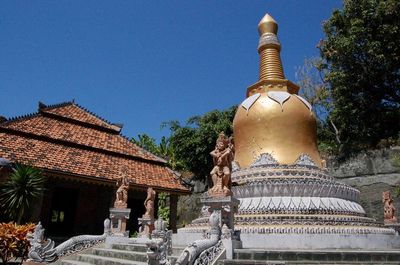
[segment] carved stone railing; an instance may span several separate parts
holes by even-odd
[[[44,238],[44,230],[40,222],[39,222],[34,231],[34,233],[29,236],[29,240],[31,245],[28,255],[28,261],[32,262],[43,263],[50,263],[54,262],[63,256],[72,254],[83,250],[91,247],[100,243],[104,242],[107,236],[111,234],[110,229],[110,220],[106,219],[104,222],[104,233],[101,235],[82,235],[73,237],[62,243],[56,247],[54,241]]]
[[[177,260],[175,264],[180,265],[205,265],[212,264],[219,255],[224,249],[221,239],[220,217],[218,213],[214,211],[211,215],[209,219],[210,225],[211,226],[210,233],[210,237],[206,239],[197,240],[187,246],[183,251]]]
[[[160,218],[154,222],[155,229],[151,232],[151,239],[147,243],[146,241],[147,249],[146,253],[148,257],[148,265],[170,265],[169,261],[166,256],[172,254],[172,231],[166,229],[166,222]]]
[[[207,249],[202,252],[195,261],[194,265],[199,265],[212,264],[219,256],[224,249],[224,248],[223,244],[221,240],[219,240],[218,243],[210,248]]]

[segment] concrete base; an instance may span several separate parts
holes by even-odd
[[[223,264],[227,265],[262,264],[331,264],[362,264],[366,265],[373,264],[399,264],[400,256],[400,252],[396,250],[334,250],[316,250],[302,249],[294,251],[282,250],[240,249],[239,249],[235,251],[233,260],[225,260],[217,264],[221,265]]]
[[[357,249],[370,250],[383,249],[392,250],[396,249],[400,250],[400,235],[367,234],[349,235],[325,234],[269,234],[241,233],[242,248],[279,249],[291,250],[306,249],[320,250],[333,249]],[[202,239],[203,234],[186,231],[183,229],[179,229],[177,234],[173,234],[173,242],[174,246],[185,246],[196,240]]]
[[[368,234],[341,235],[333,234],[257,234],[241,233],[241,239],[243,244],[243,248],[279,249],[291,250],[306,249],[318,250],[335,249],[357,249],[370,250],[383,249],[387,250],[400,249],[400,236],[396,235]]]

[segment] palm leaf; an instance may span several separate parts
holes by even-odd
[[[16,164],[13,171],[10,175],[9,180],[4,183],[0,189],[0,205],[8,216],[19,223],[22,217],[31,207],[34,200],[40,197],[45,189],[43,187],[45,179],[39,169],[29,166],[18,164]]]

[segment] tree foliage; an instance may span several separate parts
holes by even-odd
[[[329,85],[325,80],[326,70],[323,66],[324,64],[322,58],[312,58],[306,59],[303,66],[299,67],[296,72],[296,78],[297,84],[301,87],[300,94],[311,104],[317,120],[317,127],[318,149],[325,154],[332,154],[337,153],[340,142],[339,133],[335,124],[331,118],[331,113],[333,108],[331,91]]]
[[[175,170],[184,170],[185,168],[182,162],[176,158],[176,153],[173,146],[171,145],[170,140],[163,136],[159,144],[157,144],[155,139],[145,134],[138,135],[138,139],[132,138],[132,142],[146,150],[166,160],[169,167]]]
[[[400,26],[400,0],[345,0],[343,9],[334,11],[330,19],[324,23],[325,38],[319,45],[321,55],[325,62],[324,66],[327,71],[326,80],[329,84],[332,97],[333,108],[331,114],[332,121],[337,125],[342,145],[342,151],[345,153],[365,148],[375,147],[381,139],[393,137],[397,139],[400,127]]]
[[[223,132],[227,135],[232,135],[232,123],[236,110],[236,106],[232,106],[226,110],[221,111],[217,110],[211,111],[201,116],[196,116],[189,118],[185,125],[181,125],[179,122],[175,121],[165,123],[164,126],[168,127],[171,131],[171,135],[169,139],[175,153],[177,160],[181,161],[183,165],[186,169],[194,174],[195,179],[200,179],[205,180],[212,168],[212,159],[209,153],[214,149],[216,140],[220,132]]]
[[[45,179],[39,169],[29,166],[18,164],[16,164],[9,178],[2,186],[0,190],[0,202],[1,208],[3,208],[10,218],[20,224],[22,219],[30,210],[35,200],[41,196],[44,190],[43,186]]]

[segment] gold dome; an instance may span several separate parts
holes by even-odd
[[[277,102],[269,97],[267,92],[263,92],[250,108],[247,111],[241,104],[238,108],[233,122],[235,145],[235,160],[241,168],[247,168],[263,153],[269,153],[281,164],[292,164],[303,154],[308,154],[318,166],[321,166],[320,156],[319,156],[316,143],[316,121],[313,113],[297,95],[287,93],[289,97],[282,106]]]
[[[248,168],[262,153],[269,153],[281,164],[291,165],[303,154],[310,156],[317,166],[321,167],[321,160],[317,149],[316,126],[316,120],[309,103],[297,95],[298,87],[284,78],[283,69],[279,54],[280,50],[280,44],[276,36],[278,26],[276,22],[270,15],[266,14],[259,24],[260,40],[258,49],[260,56],[260,77],[258,82],[248,88],[247,93],[247,98],[238,108],[233,123],[233,127],[235,143],[235,160],[241,168]]]

